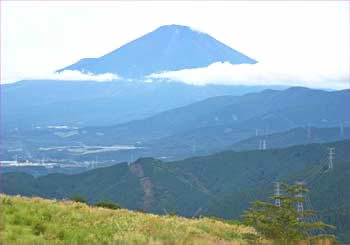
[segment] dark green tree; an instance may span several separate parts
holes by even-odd
[[[273,241],[278,244],[295,244],[299,242],[307,242],[310,244],[317,241],[324,240],[336,241],[334,235],[323,234],[315,235],[315,232],[323,232],[327,229],[334,229],[335,227],[324,223],[320,221],[310,223],[308,218],[314,214],[314,211],[310,210],[298,211],[296,208],[297,203],[303,203],[304,201],[303,194],[309,191],[300,184],[292,186],[282,183],[281,188],[284,195],[277,197],[271,197],[271,200],[280,199],[280,206],[271,203],[259,201],[254,201],[251,208],[245,211],[243,215],[244,221],[245,224],[255,228],[258,234],[265,239]]]
[[[86,203],[87,205],[87,201],[82,197],[78,195],[73,195],[71,199],[72,201],[82,203]]]
[[[96,207],[101,207],[111,209],[121,209],[122,207],[118,204],[114,203],[110,201],[102,201],[95,204]]]

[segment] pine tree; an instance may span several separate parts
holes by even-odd
[[[300,184],[292,186],[282,183],[281,184],[282,191],[284,195],[277,197],[271,197],[272,200],[279,198],[282,205],[278,206],[271,203],[259,201],[254,201],[251,208],[244,212],[243,216],[245,224],[254,227],[258,234],[266,239],[271,240],[279,244],[295,244],[299,242],[307,242],[311,244],[316,241],[325,240],[335,241],[335,237],[332,235],[322,234],[318,235],[314,235],[315,231],[323,232],[327,229],[335,229],[335,227],[324,223],[320,221],[316,222],[309,222],[307,218],[314,214],[314,211],[309,210],[305,210],[301,212],[296,210],[296,206],[298,202],[304,202],[304,198],[302,196],[298,196],[299,193],[305,193],[309,191]]]

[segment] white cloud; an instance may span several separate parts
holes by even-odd
[[[24,75],[16,74],[18,75],[12,78],[16,80],[16,81],[21,80],[56,80],[77,81],[86,81],[107,82],[121,79],[121,77],[116,74],[108,73],[101,74],[85,73],[75,70],[64,70],[64,71],[57,73],[59,72],[41,74],[29,75]],[[4,83],[10,83],[14,81],[10,80],[5,80],[1,82]]]
[[[49,74],[45,79],[66,80],[70,80],[74,81],[77,80],[94,81],[103,82],[122,79],[121,78],[121,77],[116,74],[108,73],[99,74],[87,73],[83,73],[79,71],[73,70],[64,70],[64,71],[57,73]]]
[[[147,83],[152,83],[154,81],[152,79],[148,78],[144,80],[143,81]]]
[[[349,74],[346,66],[340,66],[336,69],[325,64],[314,66],[310,63],[286,64],[263,64],[265,63],[249,64],[233,65],[227,62],[223,63],[218,62],[202,68],[180,70],[178,71],[168,71],[156,74],[149,75],[148,78],[157,79],[164,79],[172,81],[179,81],[196,85],[218,84],[233,85],[275,85],[298,86],[304,86],[314,88],[344,89],[348,87]]]

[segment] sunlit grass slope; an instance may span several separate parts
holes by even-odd
[[[243,238],[246,234],[255,232],[250,228],[242,225],[230,224],[208,218],[190,219],[174,216],[162,216],[132,211],[124,209],[114,210],[89,206],[84,204],[67,201],[48,200],[39,198],[12,197],[5,195],[0,195],[1,213],[1,238],[0,244],[90,244],[186,244],[247,244]]]

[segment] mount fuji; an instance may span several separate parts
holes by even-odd
[[[176,25],[166,25],[160,27],[153,31],[99,58],[83,58],[76,63],[59,70],[57,72],[68,70],[75,70],[97,74],[108,73],[112,73],[117,74],[124,78],[141,78],[148,75],[165,71],[175,71],[185,69],[204,67],[216,62],[228,62],[232,64],[255,64],[257,61],[231,48],[205,33],[200,32],[186,26]]]

